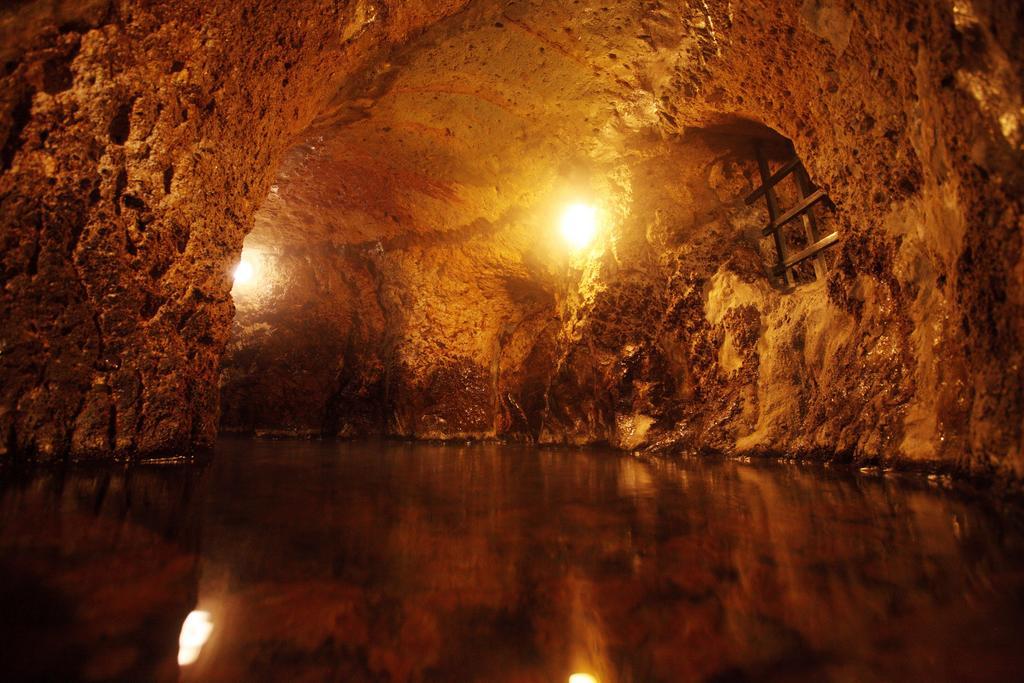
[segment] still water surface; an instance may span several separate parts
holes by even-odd
[[[1018,509],[974,502],[918,482],[807,466],[706,460],[643,460],[615,453],[510,447],[223,440],[209,464],[4,471],[0,477],[0,671],[2,680],[259,681],[487,681],[515,683],[582,681],[1021,681],[1024,663],[1024,542]]]

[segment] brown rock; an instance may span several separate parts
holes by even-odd
[[[325,2],[296,12],[231,5],[89,5],[58,11],[27,2],[1,15],[8,59],[0,113],[4,255],[2,428],[6,452],[49,456],[153,452],[209,442],[215,432],[217,363],[232,331],[229,271],[247,231],[246,253],[266,255],[269,276],[242,293],[221,384],[224,428],[289,434],[388,434],[426,438],[504,437],[554,443],[611,442],[619,447],[841,455],[1020,477],[1024,472],[1022,141],[1020,7],[1007,1],[923,7],[889,2],[705,3],[656,8],[639,1],[606,5],[478,0],[454,15],[457,3],[356,3],[342,11]],[[780,163],[788,139],[836,206],[828,224],[842,235],[819,282],[805,265],[792,292],[777,290],[764,274],[774,256],[759,231],[767,216],[741,201],[757,181],[752,142],[768,142]],[[572,200],[599,205],[604,224],[593,249],[571,255],[557,234],[559,212]]]

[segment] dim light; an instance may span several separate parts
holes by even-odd
[[[582,249],[589,245],[597,234],[597,208],[586,204],[579,203],[568,206],[563,214],[561,224],[561,232],[563,237],[573,249]]]
[[[213,629],[213,624],[210,614],[204,611],[195,610],[190,612],[183,623],[179,639],[178,665],[183,666],[190,665],[198,659],[201,649],[208,639]]]

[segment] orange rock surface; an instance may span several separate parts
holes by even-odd
[[[682,3],[402,2],[306,3],[301,7],[207,3],[21,3],[0,13],[4,68],[0,93],[0,204],[3,256],[0,446],[8,455],[73,456],[145,455],[210,443],[217,429],[219,392],[224,429],[275,434],[509,438],[550,443],[608,443],[627,449],[788,453],[910,463],[1018,480],[1024,471],[1024,296],[1020,5],[1004,0],[909,5],[879,0],[849,5],[831,0]],[[741,201],[757,182],[755,140],[773,141],[773,164],[783,161],[787,139],[836,206],[826,219],[841,237],[826,259],[825,277],[784,292],[765,275],[774,257],[759,233],[767,215]],[[603,225],[593,248],[571,254],[557,233],[558,215],[568,201],[598,205]],[[231,298],[231,271],[243,250],[263,273]]]

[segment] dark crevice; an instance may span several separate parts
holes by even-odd
[[[168,165],[164,170],[162,176],[164,191],[165,194],[171,194],[172,184],[174,174],[174,169],[173,165]]]
[[[108,127],[108,133],[111,141],[116,144],[122,145],[129,139],[131,131],[131,123],[130,119],[134,101],[134,99],[119,106]]]
[[[69,90],[73,84],[73,73],[71,66],[79,51],[80,44],[76,41],[71,47],[68,53],[54,58],[43,64],[43,91],[52,95]]]
[[[29,276],[35,276],[38,272],[38,265],[41,248],[39,234],[35,238],[26,271]]]
[[[123,196],[123,203],[125,207],[138,211],[144,211],[148,209],[147,204],[141,199],[133,195],[128,194]]]
[[[179,254],[184,253],[188,245],[191,236],[191,232],[189,228],[184,226],[175,226],[173,233],[175,246],[176,249]]]
[[[170,261],[166,259],[160,259],[152,266],[149,272],[150,276],[153,280],[158,280],[166,273],[170,265]]]
[[[4,172],[10,169],[15,155],[24,143],[22,134],[31,117],[31,111],[33,92],[28,89],[22,96],[15,105],[11,113],[11,125],[4,145],[0,152],[0,172]]]
[[[119,171],[115,181],[113,203],[114,211],[116,215],[121,215],[121,204],[120,199],[127,186],[127,171],[123,168]]]
[[[141,309],[140,312],[141,317],[147,321],[153,319],[159,311],[165,302],[165,299],[149,292],[147,292],[145,296],[145,300]]]

